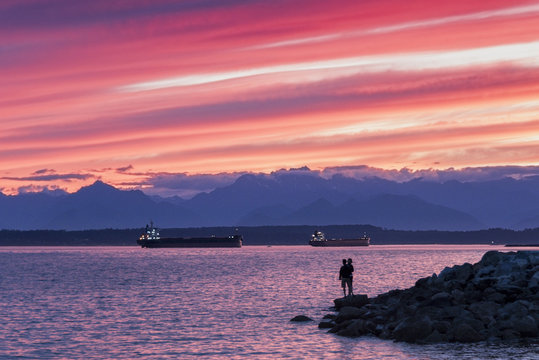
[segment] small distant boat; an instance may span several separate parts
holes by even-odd
[[[149,227],[147,224],[145,231],[136,242],[143,248],[198,248],[231,247],[242,247],[243,239],[241,235],[230,235],[226,237],[218,237],[214,236],[208,237],[190,237],[186,238],[180,237],[161,237],[158,229],[154,226],[152,221]]]
[[[370,238],[365,234],[359,238],[339,239],[326,239],[326,238],[323,232],[317,230],[313,233],[310,242],[309,240],[309,245],[314,246],[332,247],[343,246],[369,246],[370,242]]]

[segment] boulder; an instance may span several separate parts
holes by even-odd
[[[528,287],[530,290],[531,291],[536,293],[539,292],[539,271],[536,269],[535,269],[529,280]]]
[[[481,268],[489,266],[495,266],[499,263],[503,256],[503,253],[496,251],[487,251],[483,256],[479,263],[477,263],[481,265]]]
[[[455,341],[460,342],[466,343],[471,342],[477,342],[485,339],[484,337],[471,326],[465,322],[460,322],[456,327],[452,329],[452,336]]]
[[[447,334],[451,328],[451,323],[448,321],[437,321],[433,323],[432,326],[434,330],[441,334]]]
[[[500,304],[498,304],[492,301],[482,301],[471,304],[468,308],[471,313],[478,318],[481,316],[494,317],[497,313],[500,308],[501,308]]]
[[[499,309],[498,314],[499,319],[508,319],[513,316],[518,316],[522,317],[528,314],[528,308],[530,304],[526,302],[522,301],[516,301],[507,304]]]
[[[329,321],[325,320],[327,321],[321,321],[318,326],[321,329],[325,329],[332,328],[337,324],[333,321]]]
[[[415,342],[419,342],[427,338],[432,332],[432,326],[431,321],[426,317],[418,319],[414,319],[410,318],[404,320],[394,329],[393,334],[395,341]]]
[[[291,319],[290,321],[295,322],[305,322],[312,321],[314,320],[309,317],[304,315],[298,315]]]
[[[352,320],[347,320],[347,321],[340,323],[336,323],[336,325],[329,329],[328,332],[331,333],[336,333],[345,328],[350,324]]]
[[[359,308],[350,306],[346,306],[341,308],[339,313],[336,317],[335,320],[336,323],[340,323],[347,320],[356,319],[361,317],[364,312],[362,312]]]
[[[478,269],[475,275],[476,278],[491,276],[494,272],[496,270],[495,266],[489,265],[491,266],[485,266]]]
[[[464,263],[463,265],[457,266],[455,268],[455,280],[460,281],[458,282],[464,283],[468,281],[473,275],[473,265],[468,263]]]
[[[337,310],[341,309],[341,308],[346,306],[351,307],[356,307],[358,308],[363,306],[369,303],[369,299],[367,295],[351,295],[353,296],[342,297],[344,298],[339,298],[334,300],[335,308]]]
[[[453,266],[453,268],[447,267],[445,267],[440,273],[438,276],[439,281],[447,281],[451,280],[455,278],[455,271]],[[425,281],[426,283],[426,278]]]
[[[535,318],[529,315],[525,316],[518,316],[511,318],[512,325],[511,328],[517,332],[523,337],[538,337],[538,327]]]
[[[368,334],[369,332],[367,324],[367,322],[363,320],[359,319],[355,319],[348,322],[347,321],[347,326],[343,328],[337,332],[337,335],[349,337],[356,337]]]
[[[496,268],[496,269],[493,275],[496,277],[500,277],[504,275],[510,275],[514,272],[518,271],[519,267],[516,263],[512,262],[500,262]]]
[[[506,297],[504,294],[496,292],[486,296],[486,300],[494,302],[500,304],[502,304],[506,302]]]
[[[501,334],[501,337],[503,340],[510,341],[518,340],[520,337],[520,335],[516,330],[508,328],[508,329],[503,330]]]
[[[452,304],[452,298],[450,294],[444,291],[437,293],[433,295],[428,303],[430,306],[441,307],[448,306]]]
[[[442,334],[436,330],[434,330],[431,334],[424,339],[424,342],[427,343],[439,343],[446,342],[450,339],[449,338],[447,334]]]
[[[453,302],[458,304],[459,303],[463,303],[465,299],[465,294],[462,290],[456,289],[452,289],[450,293],[452,298]]]

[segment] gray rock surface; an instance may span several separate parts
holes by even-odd
[[[486,340],[513,340],[525,338],[539,339],[539,251],[500,252],[488,251],[476,265],[468,263],[447,267],[438,274],[418,280],[413,287],[403,290],[393,290],[370,299],[365,295],[358,295],[334,300],[338,315],[330,321],[325,320],[321,328],[330,328],[329,332],[344,336],[353,337],[372,334],[381,338],[417,343],[458,342],[476,342]]]

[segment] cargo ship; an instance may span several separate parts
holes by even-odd
[[[370,238],[365,234],[359,238],[339,239],[326,239],[326,238],[323,232],[317,230],[312,234],[310,242],[309,240],[309,245],[314,246],[328,247],[349,246],[369,246],[370,242]]]
[[[224,237],[218,237],[214,236],[208,237],[161,237],[158,229],[154,226],[152,221],[150,226],[146,225],[145,231],[136,242],[143,248],[201,248],[234,247],[242,247],[243,239],[241,235],[231,235]]]

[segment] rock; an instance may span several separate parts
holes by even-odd
[[[420,319],[414,319],[408,318],[401,322],[393,331],[394,337],[396,341],[415,342],[426,339],[430,335],[432,331],[432,326],[430,320],[425,317]]]
[[[467,304],[471,304],[482,300],[483,296],[482,297],[482,292],[478,290],[472,290],[474,291],[470,291],[465,294],[465,301]]]
[[[346,306],[342,308],[341,309],[338,315],[336,316],[335,321],[336,323],[340,323],[347,320],[355,319],[360,318],[363,313],[361,310],[355,307],[350,306]]]
[[[531,265],[534,266],[535,266],[539,265],[539,251],[535,251],[533,252],[526,252]]]
[[[333,328],[336,324],[335,322],[331,321],[321,321],[318,326],[321,329]]]
[[[476,289],[480,291],[484,291],[490,289],[495,283],[496,285],[497,279],[494,277],[488,276],[477,278],[472,281],[472,283]]]
[[[539,290],[539,271],[535,271],[531,277],[528,284],[528,288],[533,292],[538,292]]]
[[[452,334],[455,341],[464,343],[471,342],[477,342],[485,339],[473,328],[468,324],[464,322],[460,323],[453,329]]]
[[[470,318],[473,316],[471,312],[464,307],[464,305],[460,305],[462,306],[452,306],[440,309],[441,318],[444,319],[449,320],[457,318]]]
[[[420,279],[416,281],[415,286],[417,288],[427,288],[431,285],[432,281],[431,282],[431,277],[426,277],[424,278],[420,278]]]
[[[330,329],[329,329],[328,333],[336,333],[341,330],[347,327],[351,320],[349,320],[342,323],[338,323]]]
[[[521,317],[527,315],[528,313],[528,307],[529,303],[524,302],[520,301],[516,301],[516,302],[509,303],[499,309],[498,313],[498,317],[502,319],[508,319],[513,316],[517,316]]]
[[[447,334],[451,328],[451,323],[448,321],[435,321],[432,326],[438,333],[443,334]]]
[[[502,258],[503,254],[497,251],[487,251],[483,256],[479,263],[480,265],[481,263],[481,267],[485,267],[490,265],[495,266],[499,263]]]
[[[438,279],[441,281],[446,281],[451,280],[455,278],[455,273],[454,268],[446,267],[442,270],[438,276]]]
[[[431,298],[428,304],[432,306],[441,307],[451,305],[452,301],[452,298],[450,294],[446,292],[441,292],[434,294]]]
[[[304,315],[298,315],[291,319],[290,321],[295,322],[305,322],[312,321],[314,320],[309,317]]]
[[[538,337],[538,327],[534,317],[528,315],[528,316],[517,317],[512,320],[512,329],[519,333],[524,337]]]
[[[473,317],[468,317],[470,318],[464,318],[463,321],[465,323],[473,328],[476,332],[481,333],[486,329],[484,324],[483,321],[480,320]],[[454,323],[458,323],[458,319],[455,320]]]
[[[519,339],[519,333],[513,329],[508,329],[510,328],[503,330],[501,334],[501,338],[508,341],[517,340]]]
[[[449,338],[447,334],[442,334],[436,330],[434,330],[431,334],[424,339],[424,342],[427,343],[436,343],[447,342]]]
[[[349,337],[357,337],[363,335],[368,334],[369,332],[367,328],[367,324],[368,323],[363,320],[359,319],[358,319],[353,320],[349,321],[351,322],[347,322],[347,326],[337,332],[337,335]]]
[[[501,307],[500,305],[492,301],[479,301],[481,302],[474,303],[469,306],[469,311],[477,317],[484,316],[490,317],[494,317],[498,311]]]
[[[463,265],[457,266],[455,268],[455,280],[460,281],[458,282],[464,283],[468,281],[473,275],[473,265],[472,265],[468,263],[464,263]]]
[[[337,299],[334,300],[334,302],[336,311],[345,306],[353,307],[357,307],[358,308],[363,306],[369,303],[369,300],[367,295],[354,295],[346,297]]]
[[[494,272],[496,268],[493,266],[484,266],[477,271],[475,277],[478,278],[482,277],[491,276]]]
[[[506,296],[503,294],[495,292],[495,293],[492,294],[487,296],[486,299],[486,300],[494,302],[500,304],[505,303],[506,299]]]
[[[455,289],[451,290],[451,296],[454,302],[457,303],[463,303],[465,298],[465,293],[462,291],[458,289]]]
[[[496,268],[494,275],[495,277],[499,277],[505,275],[509,275],[514,272],[518,270],[519,268],[515,263],[511,262],[500,262]]]

